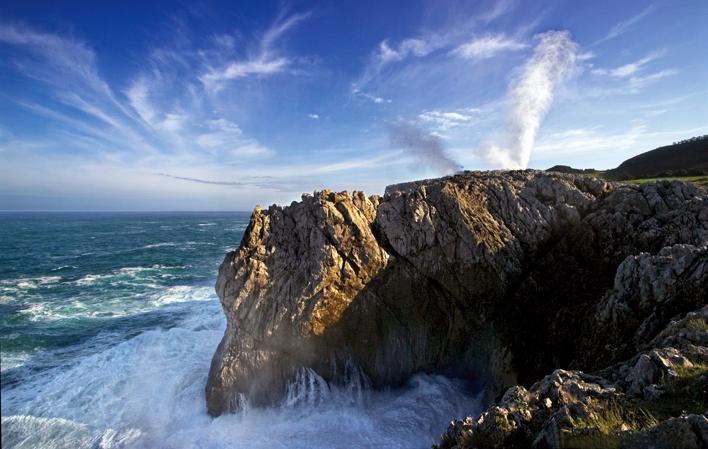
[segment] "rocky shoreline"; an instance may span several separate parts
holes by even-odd
[[[708,441],[706,324],[708,285],[708,193],[695,185],[673,181],[632,186],[575,175],[526,170],[506,172],[466,172],[443,178],[389,186],[383,197],[321,191],[285,207],[256,208],[238,251],[227,254],[218,274],[217,290],[227,317],[227,329],[213,360],[206,391],[208,411],[213,415],[240,409],[244,404],[265,405],[281,402],[288,383],[302,367],[312,368],[330,383],[347,382],[349,361],[353,360],[375,388],[401,384],[415,372],[443,373],[476,381],[487,394],[490,407],[482,416],[453,422],[440,441],[440,448],[511,447],[646,447],[649,441],[656,447],[705,447]]]

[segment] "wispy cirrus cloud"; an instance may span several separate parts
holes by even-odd
[[[377,104],[381,104],[390,103],[393,101],[390,99],[364,92],[358,89],[354,89],[352,93],[356,98],[360,98],[371,102]]]
[[[424,111],[418,115],[418,119],[424,124],[432,126],[434,131],[443,132],[459,126],[467,124],[473,121],[480,114],[480,109],[474,108],[463,108],[465,109],[451,111],[437,110],[428,110]]]
[[[609,94],[612,95],[624,93],[636,94],[644,90],[652,84],[660,80],[678,73],[678,70],[671,68],[665,68],[652,73],[645,74],[647,65],[663,56],[665,53],[665,50],[652,52],[640,59],[620,66],[612,69],[598,68],[592,70],[592,74],[611,78],[626,83],[626,87],[619,89],[607,88],[603,89]]]
[[[592,70],[592,73],[598,75],[608,75],[617,78],[623,78],[631,76],[635,74],[647,64],[661,57],[666,52],[662,51],[653,52],[638,60],[612,69],[606,69],[600,68]]]
[[[491,58],[502,52],[521,50],[527,48],[529,45],[514,38],[501,34],[489,34],[480,37],[476,37],[469,41],[462,44],[453,50],[451,54],[464,58],[478,60]]]
[[[400,61],[410,56],[422,57],[427,55],[439,46],[433,39],[427,40],[419,38],[410,38],[402,41],[397,45],[392,46],[387,39],[383,41],[379,44],[378,51],[374,57],[383,65],[393,62]]]
[[[5,96],[25,111],[48,122],[46,135],[29,139],[13,136],[0,136],[0,151],[3,155],[0,190],[40,195],[50,191],[74,197],[110,192],[111,196],[125,195],[143,197],[142,192],[147,192],[155,198],[183,198],[186,202],[200,197],[219,198],[220,204],[288,201],[303,191],[312,191],[324,182],[317,179],[339,173],[363,172],[362,178],[374,169],[405,163],[396,151],[371,154],[357,152],[346,158],[314,153],[297,156],[279,152],[250,135],[237,121],[250,106],[221,100],[239,93],[250,78],[259,77],[258,88],[270,71],[245,62],[287,60],[287,68],[295,67],[300,59],[285,50],[285,35],[306,19],[307,14],[279,17],[250,43],[238,36],[246,52],[237,53],[235,37],[219,34],[212,38],[191,40],[188,29],[176,25],[174,39],[161,39],[165,46],[151,49],[136,65],[140,69],[126,80],[110,81],[99,72],[98,56],[90,44],[72,36],[47,33],[24,25],[0,24],[0,45],[8,48],[12,58],[3,62],[23,76],[34,91],[43,91],[37,98],[28,93],[3,92]],[[204,74],[222,74],[205,83]],[[292,77],[300,76],[301,72],[293,71]],[[240,71],[238,67],[257,68]],[[342,184],[327,182],[334,187]]]
[[[603,159],[611,161],[609,165],[593,168],[613,168],[629,156],[632,150],[638,148],[644,151],[652,148],[653,143],[658,139],[662,142],[670,142],[706,132],[708,127],[677,128],[668,130],[652,130],[645,121],[640,120],[625,129],[611,130],[604,126],[576,128],[548,132],[541,135],[534,149],[534,154],[540,159],[550,158],[557,160],[583,154],[597,154],[606,155]]]
[[[384,96],[377,93],[371,85],[380,77],[386,77],[395,66],[404,65],[409,61],[433,58],[439,55],[443,57],[461,57],[471,59],[482,59],[489,58],[502,51],[522,48],[521,42],[501,34],[483,36],[475,39],[473,34],[483,25],[489,23],[510,12],[516,7],[517,2],[512,0],[502,0],[492,3],[490,7],[467,17],[453,25],[399,40],[385,39],[374,49],[360,76],[352,83],[351,92],[354,97],[364,99],[379,104],[390,102]],[[526,31],[526,27],[522,27],[522,34]]]
[[[615,38],[627,32],[638,23],[655,11],[657,8],[657,4],[651,4],[635,15],[615,24],[603,38],[595,42],[595,45],[602,43]]]
[[[291,64],[292,59],[278,54],[275,47],[278,41],[290,30],[309,17],[311,13],[302,13],[288,16],[281,14],[274,23],[261,37],[255,50],[250,52],[245,58],[230,61],[217,67],[210,67],[199,79],[209,91],[214,92],[222,88],[224,82],[248,76],[271,75],[282,71]],[[226,42],[227,46],[232,44],[231,40]]]
[[[636,93],[642,91],[648,86],[660,80],[677,74],[679,70],[671,69],[665,69],[657,72],[646,75],[640,76],[634,76],[629,79],[629,86],[632,93]]]
[[[78,127],[85,128],[102,129],[106,132],[120,133],[126,145],[147,152],[155,153],[159,150],[142,131],[134,126],[135,115],[115,94],[108,83],[98,73],[95,54],[88,44],[77,39],[37,31],[26,26],[13,24],[0,24],[0,43],[23,49],[22,55],[13,57],[12,61],[19,72],[41,84],[44,88],[49,90],[52,99],[64,108],[67,107],[85,115],[83,119],[75,118],[73,121],[83,123]],[[44,106],[43,115],[50,118],[52,109],[56,112],[55,117],[66,114],[59,112],[56,107]],[[16,98],[18,105],[28,105],[32,102]],[[33,110],[37,111],[41,108],[34,106]]]
[[[277,152],[248,135],[234,119],[236,115],[220,97],[236,90],[240,80],[275,73],[295,64],[296,57],[288,55],[282,47],[285,35],[308,17],[306,13],[280,16],[251,42],[243,44],[246,51],[236,58],[235,38],[222,34],[206,40],[208,47],[199,47],[191,41],[188,30],[178,27],[171,46],[153,48],[138,65],[142,68],[126,83],[111,83],[101,75],[96,54],[90,44],[72,36],[47,33],[24,25],[0,23],[0,44],[16,51],[8,62],[37,90],[47,93],[38,99],[5,93],[19,107],[48,121],[48,139],[28,141],[6,137],[0,144],[9,173],[5,181],[19,191],[28,190],[30,176],[18,176],[34,165],[33,176],[51,180],[73,194],[80,193],[79,182],[100,184],[107,188],[124,190],[129,187],[120,181],[130,178],[132,185],[168,195],[165,184],[152,179],[159,173],[161,178],[170,177],[173,192],[189,192],[176,187],[175,183],[202,180],[203,189],[216,189],[220,186],[248,186],[266,191],[312,190],[311,176],[361,169],[387,163],[384,159],[359,157],[341,161],[316,160],[295,164],[284,161],[277,165],[267,162]],[[61,168],[70,165],[75,175],[67,178]],[[103,175],[99,179],[94,176],[97,170]],[[220,181],[229,178],[238,178],[234,181]]]

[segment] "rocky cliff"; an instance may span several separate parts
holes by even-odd
[[[533,383],[557,367],[595,371],[632,357],[658,336],[675,316],[697,310],[707,301],[708,197],[703,189],[675,181],[631,187],[573,175],[528,170],[508,172],[466,172],[453,176],[387,187],[384,197],[322,191],[285,207],[256,208],[238,251],[227,254],[218,274],[217,290],[227,317],[227,329],[213,360],[206,391],[209,412],[214,415],[241,408],[246,402],[257,405],[281,402],[288,382],[303,367],[312,368],[330,382],[346,382],[361,372],[374,387],[400,384],[417,371],[446,373],[479,381],[491,399],[511,385]],[[483,433],[467,423],[449,431],[444,441],[462,444],[460,434]]]

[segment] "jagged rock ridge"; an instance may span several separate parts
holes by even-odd
[[[705,191],[688,184],[667,182],[637,187],[609,183],[584,177],[528,170],[511,172],[467,172],[454,176],[389,187],[384,197],[322,191],[285,207],[256,208],[238,251],[226,255],[216,286],[227,316],[227,330],[213,360],[207,388],[207,405],[212,415],[239,408],[243,399],[259,405],[281,401],[286,384],[301,366],[313,368],[325,378],[335,382],[342,377],[340,360],[353,358],[376,386],[401,383],[415,371],[444,372],[484,381],[491,398],[507,386],[536,380],[555,367],[598,368],[596,354],[607,364],[631,356],[644,339],[654,337],[674,314],[694,310],[705,298],[705,274],[685,274],[694,284],[679,282],[687,288],[666,286],[636,299],[623,289],[622,273],[634,270],[626,257],[638,255],[636,263],[670,245],[702,246],[708,242],[708,204]],[[627,302],[627,309],[641,311],[638,324],[621,318],[616,304]],[[616,337],[638,334],[638,342],[617,346]],[[672,301],[653,300],[667,291]],[[671,251],[683,254],[691,248],[678,246]],[[600,336],[595,327],[600,325],[608,331]]]

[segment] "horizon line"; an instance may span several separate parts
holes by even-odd
[[[103,213],[107,212],[118,213],[251,213],[253,210],[110,210],[62,210],[40,209],[0,209],[0,213],[13,213],[42,212],[65,213],[85,213],[90,212]]]

